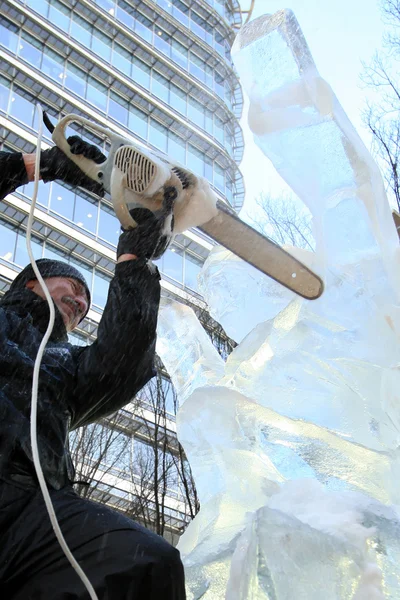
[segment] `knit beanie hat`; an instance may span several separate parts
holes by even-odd
[[[85,317],[89,309],[91,301],[90,291],[84,278],[78,269],[67,263],[61,261],[48,259],[38,259],[36,263],[43,278],[60,277],[73,278],[83,285],[84,287],[88,302],[88,309],[81,320]],[[37,278],[31,264],[29,264],[20,272],[10,285],[9,291],[12,292],[26,287],[26,283],[31,280],[36,280]]]

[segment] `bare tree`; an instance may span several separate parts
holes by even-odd
[[[106,479],[108,474],[117,466],[124,462],[129,453],[129,439],[122,433],[123,414],[119,412],[112,416],[95,423],[74,430],[70,435],[69,441],[71,456],[76,469],[76,491],[82,496],[88,498],[94,496],[96,491]]]
[[[383,20],[390,28],[384,36],[383,49],[375,54],[370,65],[365,65],[362,79],[366,86],[376,91],[377,98],[376,102],[369,102],[363,116],[364,121],[373,136],[373,149],[383,171],[383,175],[389,190],[391,190],[400,211],[400,185],[399,178],[400,130],[399,116],[400,106],[400,84],[398,63],[400,55],[400,0],[382,0]]]
[[[159,368],[156,376],[144,389],[141,394],[141,406],[137,414],[141,419],[141,427],[136,431],[133,444],[132,480],[135,486],[135,495],[128,510],[129,515],[160,535],[171,537],[173,530],[179,535],[199,510],[199,503],[193,477],[182,447],[179,443],[174,432],[170,427],[176,413],[176,395],[171,384]]]
[[[266,194],[261,194],[256,202],[259,208],[258,219],[254,226],[277,243],[281,245],[291,245],[313,251],[314,249],[314,241],[312,231],[312,218],[307,209],[289,195],[283,195],[278,198],[274,198]]]

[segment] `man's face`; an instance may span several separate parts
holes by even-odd
[[[49,290],[51,297],[62,315],[67,331],[72,331],[78,324],[88,309],[88,301],[84,286],[79,282],[73,278],[57,277],[45,278],[45,282]],[[45,295],[41,286],[37,280],[30,280],[25,286],[31,290],[45,300]]]

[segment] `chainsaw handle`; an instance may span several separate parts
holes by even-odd
[[[105,190],[110,193],[110,182],[111,174],[115,153],[120,146],[130,142],[125,139],[115,134],[108,129],[97,124],[83,117],[73,114],[69,114],[62,118],[55,127],[52,133],[52,138],[54,142],[66,155],[71,160],[89,177],[98,183],[103,184]],[[92,160],[80,155],[76,155],[72,153],[65,134],[66,127],[72,122],[76,122],[89,128],[107,137],[111,142],[111,146],[109,154],[107,158],[103,163],[97,164]]]

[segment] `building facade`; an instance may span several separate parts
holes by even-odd
[[[40,103],[55,123],[67,113],[75,113],[167,154],[210,182],[218,196],[238,210],[244,201],[243,179],[238,166],[243,154],[243,138],[238,120],[242,111],[242,93],[230,59],[230,46],[242,19],[238,0],[5,0],[0,2],[0,135],[1,150],[31,152],[35,151],[38,126],[36,103]],[[35,257],[58,258],[74,264],[84,275],[92,294],[92,305],[86,318],[71,338],[72,343],[87,344],[94,340],[114,268],[116,246],[120,229],[109,198],[100,199],[95,195],[53,182],[39,186],[32,242]],[[197,289],[197,275],[212,246],[212,241],[195,229],[180,235],[158,263],[162,276],[162,293],[202,309],[203,303]],[[29,183],[0,202],[0,292],[6,291],[14,277],[28,262],[25,233],[33,186]],[[144,398],[139,415],[137,402],[118,416],[118,424],[108,424],[129,439],[129,460],[132,465],[139,450],[146,455],[157,411],[149,398]],[[132,487],[132,476],[124,478],[124,470],[116,464],[108,468],[96,492],[98,497],[124,511],[137,493]],[[164,437],[179,454],[175,437],[173,394],[166,374],[161,374],[158,383],[164,390],[164,415],[159,415]],[[171,533],[178,531],[187,507],[177,485],[166,494],[170,518],[167,528]],[[108,142],[89,128],[76,127],[74,133],[97,145],[107,154]],[[45,131],[43,149],[51,145],[50,135]],[[81,453],[80,458],[90,465],[94,461]]]

